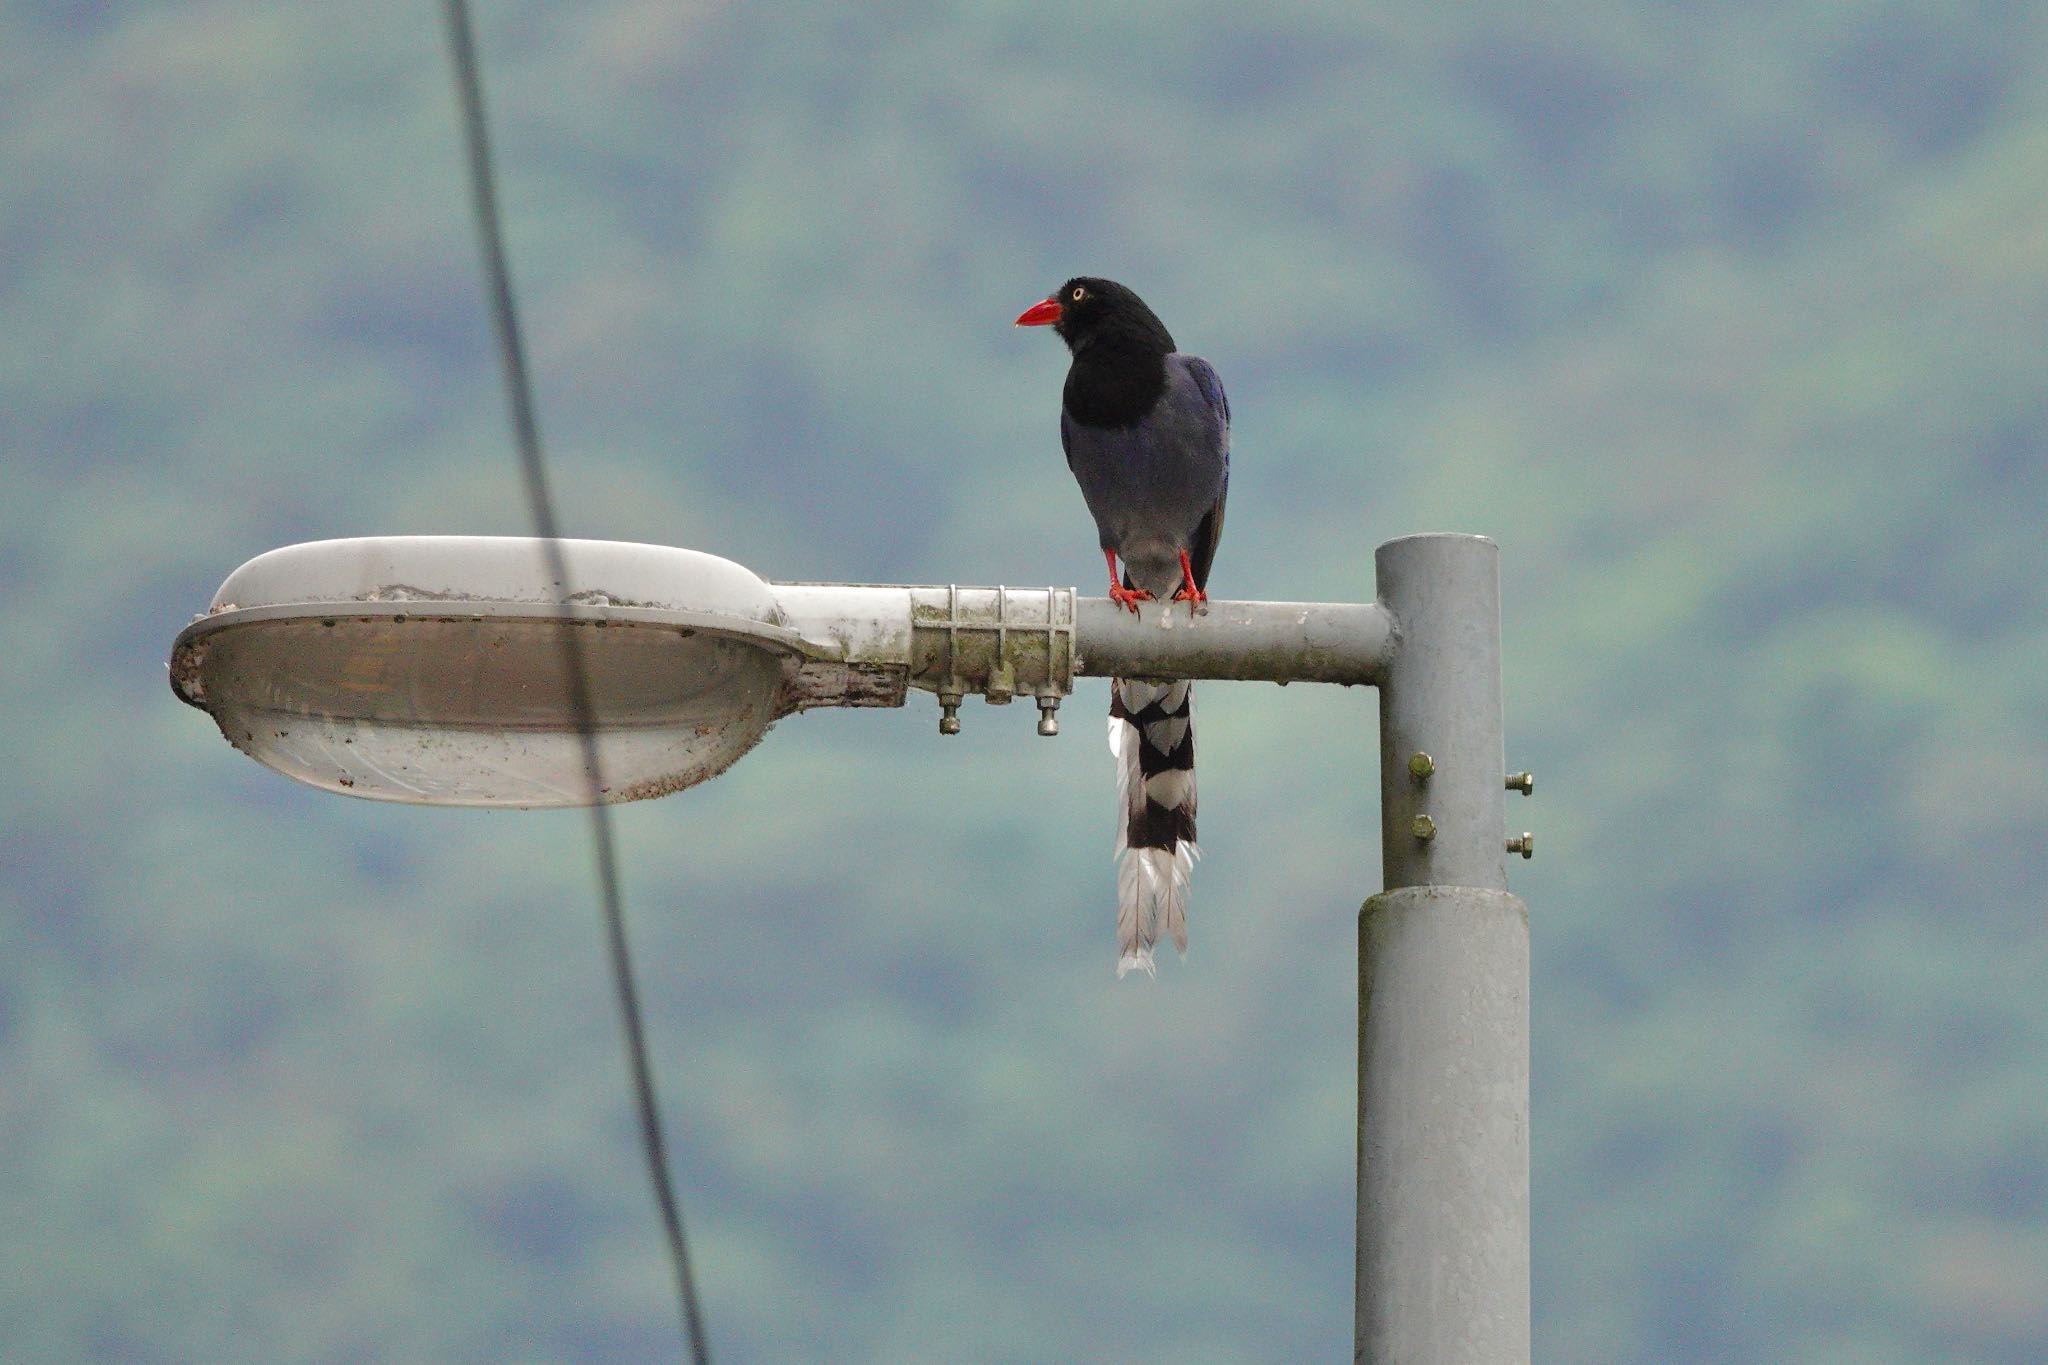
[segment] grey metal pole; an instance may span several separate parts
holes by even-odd
[[[1482,1365],[1530,1360],[1528,1148],[1528,934],[1526,905],[1506,890],[1505,789],[1497,545],[1478,535],[1419,535],[1389,541],[1376,552],[1379,600],[1394,618],[1397,642],[1380,689],[1384,892],[1368,900],[1360,914],[1356,1312],[1355,1360]]]

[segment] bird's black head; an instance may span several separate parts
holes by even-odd
[[[1051,325],[1074,352],[1099,341],[1121,349],[1129,348],[1163,355],[1176,349],[1173,338],[1159,318],[1133,291],[1114,281],[1093,277],[1074,277],[1044,301],[1027,310],[1017,320],[1018,326]]]

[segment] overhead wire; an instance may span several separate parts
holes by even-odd
[[[673,1188],[626,929],[613,826],[603,796],[601,765],[589,679],[578,630],[571,625],[560,632],[562,663],[590,786],[591,835],[610,966],[624,1035],[643,1148],[673,1268],[678,1306],[692,1362],[708,1365],[709,1352],[679,1203]],[[567,597],[570,582],[547,475],[500,224],[478,63],[466,0],[443,0],[460,107],[479,248],[530,518],[543,546],[549,577]]]

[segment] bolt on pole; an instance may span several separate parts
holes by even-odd
[[[1356,1361],[1485,1365],[1530,1359],[1528,1064],[1528,930],[1526,905],[1506,890],[1505,792],[1532,782],[1505,771],[1497,546],[1484,536],[1408,536],[1380,545],[1376,557],[1379,602],[1393,618],[1397,640],[1380,685],[1382,833],[1385,891],[1364,903],[1359,925]]]

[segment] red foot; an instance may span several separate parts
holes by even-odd
[[[1115,551],[1104,550],[1110,577],[1109,597],[1115,603],[1136,614],[1139,602],[1155,600],[1153,594],[1143,589],[1125,587],[1117,573]]]
[[[1109,597],[1115,603],[1128,609],[1134,614],[1138,612],[1138,602],[1155,600],[1153,594],[1146,590],[1127,588],[1113,581],[1109,591]]]
[[[1207,603],[1209,599],[1205,591],[1196,584],[1187,550],[1182,550],[1179,557],[1183,575],[1183,584],[1173,595],[1173,601],[1187,601],[1190,605],[1191,618],[1196,614],[1200,606]]]

